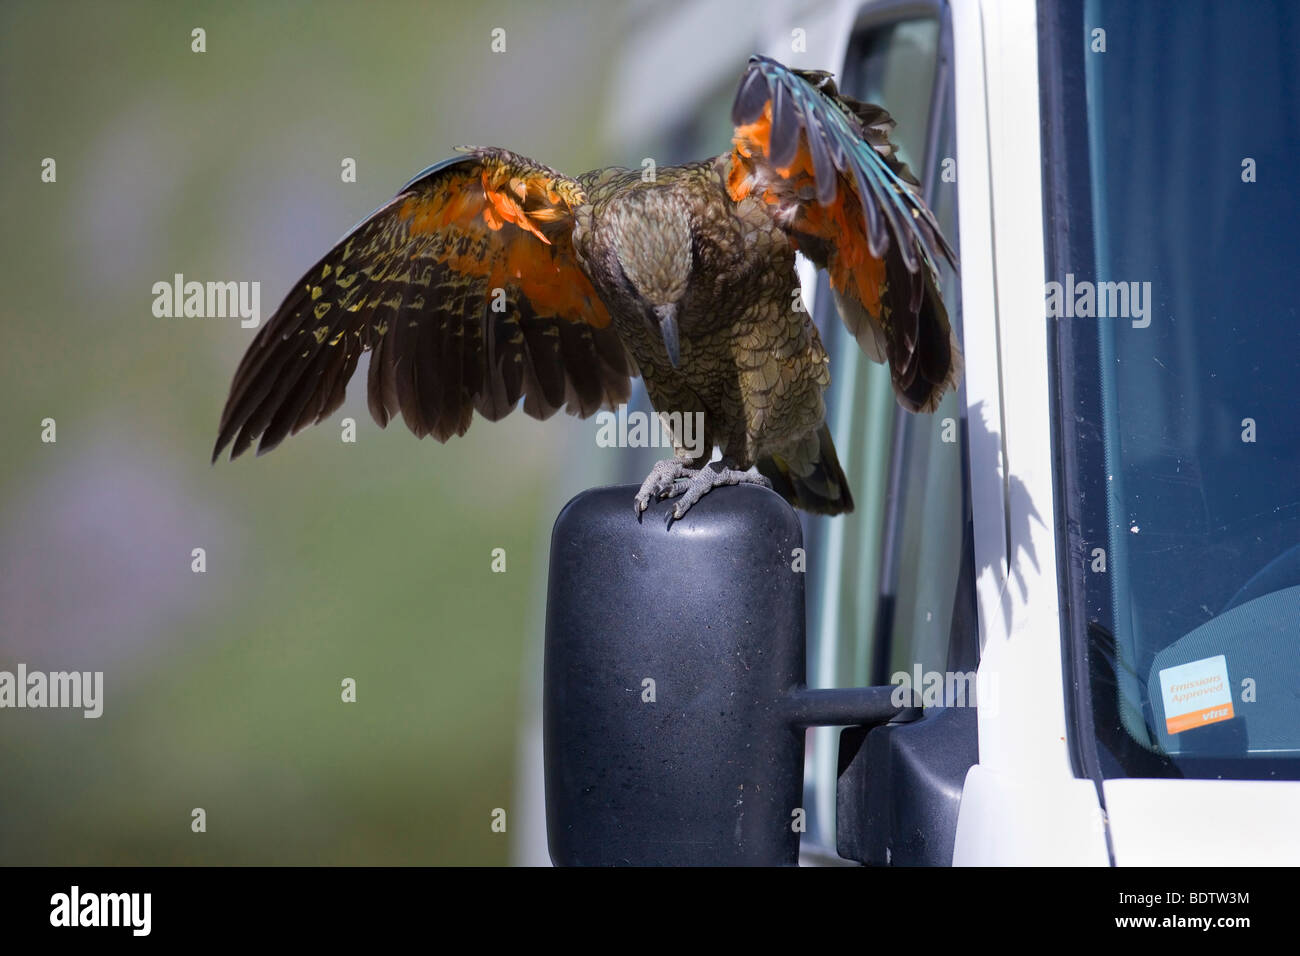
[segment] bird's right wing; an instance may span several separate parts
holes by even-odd
[[[586,200],[581,184],[543,166],[500,149],[480,149],[426,169],[395,197],[352,230],[302,278],[256,336],[237,369],[221,420],[213,460],[233,441],[232,458],[260,439],[258,453],[271,449],[290,434],[331,414],[343,401],[345,387],[363,351],[372,350],[368,384],[369,411],[381,427],[399,412],[413,433],[442,440],[466,431],[476,409],[491,421],[505,416],[522,400],[526,413],[544,419],[563,406],[582,417],[626,401],[634,368],[614,330],[605,307],[576,260],[572,246],[573,210]]]
[[[940,256],[955,266],[955,257],[906,166],[900,162],[887,135],[894,125],[887,111],[839,94],[829,74],[794,71],[769,58],[754,56],[742,78],[733,109],[735,129],[732,152],[726,157],[728,193],[735,202],[754,195],[790,238],[793,245],[828,272],[845,323],[871,359],[889,362],[895,392],[900,404],[912,411],[933,411],[946,390],[957,388],[963,362],[934,277]]]

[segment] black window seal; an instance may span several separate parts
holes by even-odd
[[[1103,813],[1106,803],[1091,694],[1086,585],[1088,543],[1082,538],[1084,490],[1079,485],[1079,430],[1072,411],[1077,403],[1075,370],[1089,357],[1076,351],[1071,334],[1044,313],[1047,339],[1052,461],[1055,507],[1054,524],[1062,650],[1062,670],[1068,753],[1075,777],[1093,780]],[[1086,112],[1085,38],[1082,0],[1040,0],[1038,7],[1038,40],[1043,220],[1046,276],[1050,278],[1072,272],[1091,275],[1095,270],[1095,247],[1091,216],[1072,217],[1072,209],[1084,208],[1071,201],[1071,193],[1092,189],[1086,124],[1065,122],[1067,117]],[[1116,864],[1108,825],[1106,837],[1111,866]]]

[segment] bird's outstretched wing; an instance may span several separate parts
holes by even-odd
[[[571,241],[574,209],[586,200],[580,184],[544,166],[500,149],[467,149],[467,154],[430,167],[351,231],[303,277],[255,337],[236,372],[221,420],[213,460],[232,442],[232,459],[260,439],[258,453],[272,449],[288,435],[329,416],[340,404],[361,352],[371,349],[367,404],[380,427],[399,413],[416,436],[432,435],[440,441],[467,431],[475,409],[492,421],[505,416],[523,399],[525,412],[543,420],[562,406],[583,417],[626,400],[634,368],[615,333],[605,307],[575,259]]]
[[[914,177],[898,158],[888,136],[895,123],[884,109],[839,94],[829,73],[794,71],[769,58],[752,56],[733,105],[733,151],[726,157],[728,193],[736,202],[755,194],[798,249],[828,271],[842,318],[871,359],[889,362],[898,402],[911,411],[933,411],[946,390],[957,388],[963,360],[935,282],[936,263],[941,256],[955,267],[955,256],[920,194]]]

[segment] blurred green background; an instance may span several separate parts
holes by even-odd
[[[7,3],[0,7],[0,76],[4,293],[0,494],[0,669],[105,671],[105,709],[98,721],[69,710],[0,711],[0,863],[13,864],[327,863],[332,864],[505,864],[511,837],[491,832],[492,809],[515,807],[521,714],[536,694],[547,537],[556,509],[575,492],[609,478],[572,462],[591,459],[593,425],[562,415],[542,424],[519,413],[445,445],[417,441],[399,424],[379,431],[364,407],[364,360],[335,419],[297,435],[268,457],[207,463],[233,368],[253,334],[233,318],[154,318],[152,284],[182,272],[188,280],[261,281],[261,318],[332,242],[418,171],[462,143],[506,146],[570,172],[638,159],[601,141],[607,74],[636,11],[573,3]],[[351,415],[359,426],[356,445],[341,443],[338,421]],[[507,30],[507,53],[489,51],[491,28]],[[57,444],[40,442],[41,419],[57,420]],[[340,702],[343,678],[356,678],[358,702]],[[57,183],[40,182],[43,158],[57,160]],[[194,807],[206,809],[207,833],[190,832]],[[357,160],[358,182],[341,182],[343,158]],[[507,573],[491,573],[491,550],[506,550]],[[206,549],[207,573],[190,571],[194,547]],[[191,52],[192,28],[206,29],[206,53]]]

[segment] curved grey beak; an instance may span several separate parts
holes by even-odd
[[[679,367],[680,359],[680,347],[676,315],[677,311],[676,303],[663,306],[655,306],[654,312],[659,325],[660,332],[670,361],[674,368]]]

